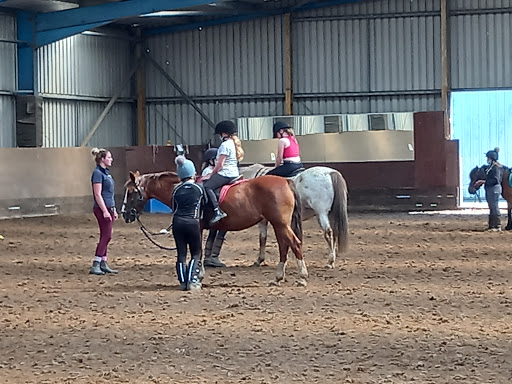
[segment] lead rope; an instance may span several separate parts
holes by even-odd
[[[149,231],[140,220],[139,215],[136,215],[136,219],[140,226],[142,233],[146,236],[149,241],[158,247],[164,250],[174,251],[178,249],[175,247],[172,248],[163,246],[159,244],[154,240],[150,236],[155,236],[167,234],[172,227],[172,223],[164,230],[163,230],[158,233],[154,233]]]

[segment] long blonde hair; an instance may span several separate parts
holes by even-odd
[[[238,162],[242,161],[244,158],[244,151],[242,147],[242,142],[238,136],[237,134],[232,134],[231,137],[233,140],[235,145],[236,153],[236,157]]]

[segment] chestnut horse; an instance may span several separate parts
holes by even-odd
[[[510,168],[503,166],[504,170],[502,182],[502,194],[503,198],[507,201],[507,207],[508,217],[507,224],[505,228],[507,230],[512,230],[512,188],[509,181],[510,175]],[[467,191],[471,194],[475,194],[480,187],[481,186],[476,187],[475,184],[477,180],[486,180],[486,172],[487,166],[485,165],[481,167],[477,166],[471,170],[470,175],[470,183]]]
[[[280,260],[277,270],[276,277],[272,284],[277,284],[284,280],[288,249],[290,248],[296,257],[299,273],[298,284],[303,286],[307,284],[308,273],[302,253],[302,208],[294,184],[281,177],[275,176],[265,176],[231,186],[219,207],[229,215],[210,228],[216,230],[237,231],[246,229],[264,220],[270,222],[274,229],[279,249]],[[122,211],[123,217],[127,223],[133,222],[140,214],[147,201],[151,198],[155,198],[171,207],[172,190],[179,181],[175,172],[167,172],[141,175],[130,172],[130,179],[125,184],[125,190]],[[213,209],[205,209],[202,225],[203,229],[209,228],[208,223],[213,215]]]

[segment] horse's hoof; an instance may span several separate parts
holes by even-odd
[[[307,285],[307,281],[303,279],[299,279],[301,280],[297,280],[296,285],[299,287],[306,287]]]
[[[334,264],[329,264],[325,266],[327,267],[325,268],[330,269],[334,269]]]
[[[512,229],[512,227],[508,226],[507,227],[506,225],[505,230],[507,230],[507,231]]]
[[[276,280],[273,280],[269,282],[269,286],[279,286],[280,284],[281,283]]]
[[[257,261],[256,261],[251,265],[254,267],[260,267],[261,265],[261,263]]]

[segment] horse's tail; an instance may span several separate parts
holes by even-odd
[[[291,226],[294,233],[300,242],[302,242],[303,235],[302,222],[302,204],[295,184],[292,180],[288,180],[288,184],[293,192],[294,198],[294,208],[292,216]]]
[[[345,252],[348,248],[348,225],[347,202],[347,194],[348,192],[346,183],[342,175],[338,171],[330,173],[334,192],[334,197],[332,206],[328,216],[333,232],[334,242],[337,246],[338,252]]]

